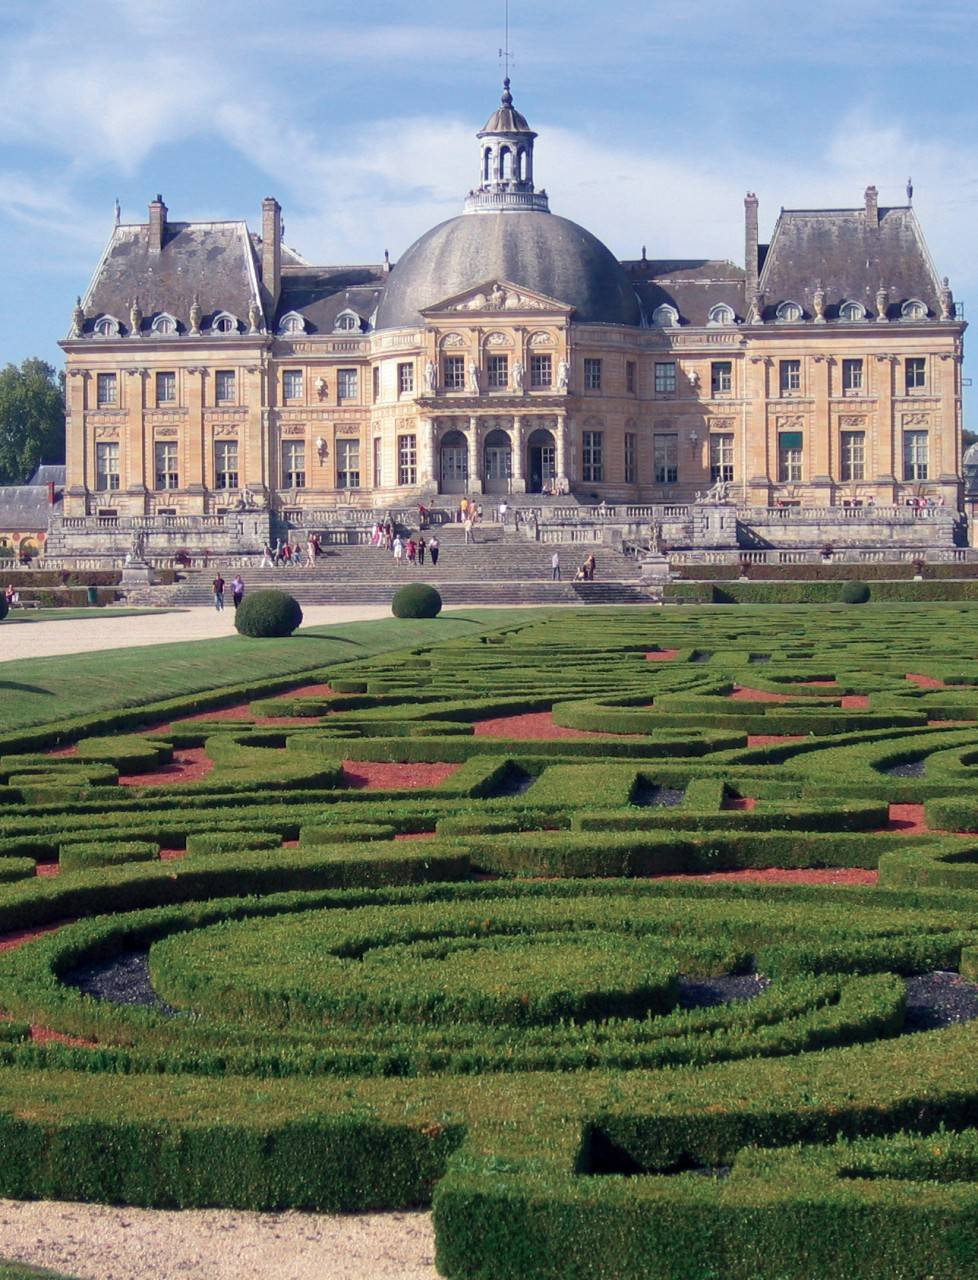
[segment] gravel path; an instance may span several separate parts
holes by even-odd
[[[262,1214],[211,1210],[159,1211],[56,1202],[25,1202],[0,1200],[0,1257],[53,1268],[83,1280],[172,1280],[180,1275],[207,1280],[439,1280],[434,1265],[434,1236],[429,1213],[401,1213],[339,1216],[294,1213]]]

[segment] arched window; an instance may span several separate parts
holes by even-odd
[[[306,329],[306,323],[303,316],[294,310],[282,317],[279,326],[279,334],[285,336],[304,333]]]
[[[728,304],[717,304],[710,309],[708,317],[708,324],[713,325],[729,325],[734,323],[735,317],[733,309]]]
[[[175,318],[167,313],[162,313],[155,317],[152,323],[151,328],[152,333],[158,336],[172,336],[177,333],[178,327]]]
[[[803,319],[803,308],[797,302],[791,301],[785,301],[778,306],[776,312],[776,320],[783,322],[797,322]]]
[[[927,318],[928,314],[928,308],[924,302],[915,298],[905,301],[901,308],[901,312],[902,318],[909,320],[923,320]]]
[[[865,309],[861,303],[851,300],[847,300],[840,305],[839,312],[839,316],[842,321],[851,322],[864,320],[865,316]]]
[[[120,330],[120,326],[118,321],[114,317],[106,315],[99,318],[94,325],[94,332],[98,337],[105,338],[111,338],[119,336]]]
[[[679,320],[679,314],[676,308],[667,304],[663,304],[655,308],[652,318],[653,324],[659,327],[674,327],[678,326]]]
[[[525,159],[526,153],[524,148],[520,147],[516,154],[515,168],[514,175],[517,181],[522,181],[525,175],[524,170]]]
[[[490,147],[485,147],[483,155],[483,181],[488,182],[491,177],[491,163],[492,153]]]
[[[214,319],[211,327],[214,332],[225,334],[237,333],[239,328],[237,318],[226,312],[220,312]]]
[[[501,179],[506,180],[512,178],[512,153],[509,147],[505,146],[500,149],[499,158],[499,175]]]
[[[338,315],[334,327],[336,331],[341,331],[348,332],[360,329],[360,318],[356,313],[350,310],[345,310]]]

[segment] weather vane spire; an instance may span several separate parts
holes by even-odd
[[[510,62],[514,60],[511,50],[509,48],[509,0],[505,0],[505,33],[504,46],[499,49],[498,55],[504,66],[504,75],[507,86],[509,81]]]

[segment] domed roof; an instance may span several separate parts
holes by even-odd
[[[532,133],[526,119],[513,105],[513,99],[510,89],[510,81],[508,77],[504,80],[504,87],[500,107],[494,112],[478,135],[480,138],[488,134],[507,133]]]
[[[419,312],[489,280],[507,281],[555,299],[575,309],[574,320],[622,325],[640,325],[639,300],[627,275],[609,249],[587,230],[564,218],[542,211],[508,210],[504,212],[464,214],[437,225],[413,243],[391,273],[374,322],[377,329],[415,326],[423,322]]]

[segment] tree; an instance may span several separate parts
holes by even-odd
[[[962,448],[965,450],[975,443],[978,443],[978,434],[966,429],[962,429]]]
[[[53,366],[38,358],[28,358],[18,367],[11,363],[0,371],[0,485],[24,484],[40,462],[61,463],[65,457],[64,375],[57,373]]]

